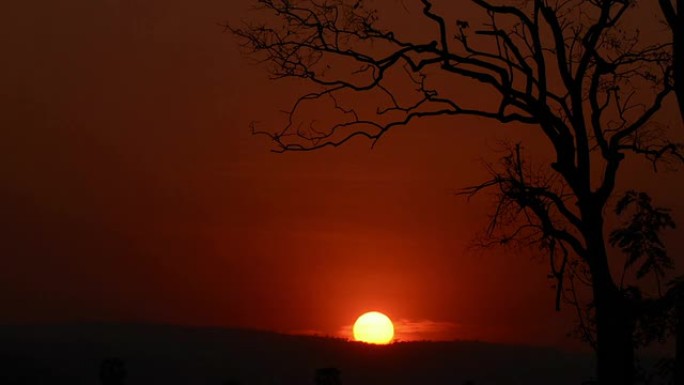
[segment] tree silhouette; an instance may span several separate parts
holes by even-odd
[[[684,119],[684,42],[681,40],[684,39],[684,15],[681,14],[684,7],[684,1],[680,0],[671,0],[657,0],[666,22],[672,33],[673,57],[673,79],[680,112],[680,116]]]
[[[426,23],[430,37],[382,25],[379,12],[362,0],[256,0],[267,16],[267,22],[248,21],[242,27],[229,27],[249,54],[267,63],[274,79],[301,78],[318,88],[297,99],[283,128],[269,131],[252,125],[253,133],[270,137],[276,152],[306,151],[339,146],[355,138],[368,138],[373,144],[394,128],[427,118],[473,116],[505,124],[535,126],[555,153],[552,164],[531,166],[520,144],[511,145],[499,164],[490,166],[491,179],[463,191],[468,197],[485,189],[496,189],[498,197],[484,244],[518,244],[535,248],[549,256],[551,277],[557,281],[557,308],[566,293],[576,306],[585,339],[596,348],[598,379],[601,384],[630,384],[635,381],[634,356],[638,329],[654,331],[640,341],[647,344],[659,330],[653,321],[670,312],[674,290],[650,295],[640,285],[647,275],[662,281],[672,264],[657,235],[671,225],[665,211],[653,207],[647,195],[630,191],[618,204],[617,214],[636,208],[638,213],[606,238],[606,210],[615,194],[616,182],[626,155],[642,156],[654,163],[683,160],[681,145],[669,141],[665,130],[652,120],[674,88],[672,43],[666,38],[651,43],[626,21],[638,11],[636,0],[511,0],[508,5],[481,0],[467,2],[481,12],[461,20],[445,6],[429,0],[415,1],[415,13],[407,8],[407,17],[417,17],[415,23]],[[624,252],[626,260],[621,278],[612,276],[609,255],[610,242]],[[473,103],[454,86],[478,84],[492,97]],[[574,289],[577,282],[588,284],[591,298],[583,301]],[[330,118],[317,119],[314,113],[327,106]]]

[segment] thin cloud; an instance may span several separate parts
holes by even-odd
[[[298,329],[296,330],[290,330],[286,332],[285,333],[285,334],[296,335],[313,336],[320,337],[337,337],[328,333],[320,330],[314,329]]]
[[[395,331],[395,339],[403,341],[434,340],[452,340],[460,338],[461,330],[458,324],[450,322],[443,321],[421,320],[415,321],[404,319],[394,321]]]
[[[462,333],[462,329],[458,324],[445,321],[421,320],[415,320],[401,319],[399,320],[393,320],[395,331],[394,341],[423,341],[427,340],[434,341],[445,341],[463,338]],[[353,339],[352,329],[353,325],[349,324],[342,327],[337,334],[340,338]]]

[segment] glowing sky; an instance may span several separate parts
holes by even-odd
[[[367,309],[383,310],[396,322],[397,338],[458,338],[565,345],[565,333],[572,323],[572,312],[554,313],[553,295],[545,264],[500,250],[472,251],[466,246],[485,222],[486,199],[467,202],[452,192],[483,179],[482,159],[493,159],[497,140],[507,137],[541,143],[532,129],[504,129],[476,119],[422,122],[392,133],[373,150],[361,140],[341,149],[313,153],[277,155],[269,152],[269,143],[248,133],[251,119],[277,122],[301,87],[296,83],[271,83],[266,73],[239,55],[234,40],[218,23],[248,17],[248,1],[111,0],[14,1],[4,5],[0,27],[0,190],[1,229],[0,322],[93,321],[137,321],[248,327],[291,332],[339,333]],[[675,197],[684,195],[681,173],[646,177],[648,165],[633,162],[634,177],[656,185],[662,205],[684,210]],[[673,245],[673,256],[684,252],[682,242]],[[663,119],[677,119],[670,109]]]

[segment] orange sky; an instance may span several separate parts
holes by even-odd
[[[5,4],[0,29],[0,158],[0,208],[3,212],[0,279],[0,322],[96,321],[139,321],[248,327],[282,331],[336,334],[365,310],[380,310],[401,323],[405,338],[458,338],[566,346],[565,334],[572,323],[572,312],[553,312],[553,294],[545,265],[499,249],[475,253],[466,246],[485,222],[486,198],[468,202],[452,195],[456,189],[485,179],[481,159],[495,159],[492,150],[500,139],[525,140],[533,150],[541,143],[533,129],[504,129],[480,120],[427,121],[394,131],[372,150],[362,140],[340,149],[301,154],[270,154],[269,143],[248,133],[251,119],[276,123],[301,88],[299,84],[270,82],[264,72],[239,55],[232,35],[223,33],[218,23],[246,18],[249,1],[107,0],[32,0]],[[647,166],[634,161],[632,178],[648,181],[664,205],[684,210],[674,199],[684,195],[680,174],[646,175]],[[684,253],[684,243],[674,244],[671,254]],[[671,109],[663,114],[663,120],[676,121]],[[485,97],[473,89],[472,98]]]

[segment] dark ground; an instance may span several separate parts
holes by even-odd
[[[219,385],[233,379],[242,384],[313,384],[316,368],[335,367],[341,370],[342,385],[462,384],[469,380],[476,384],[578,384],[591,377],[592,365],[590,355],[561,352],[553,349],[461,341],[447,342],[409,342],[383,346],[373,346],[330,338],[285,335],[258,331],[149,325],[82,324],[84,325],[0,326],[0,385],[23,384],[98,384],[100,365],[107,357],[117,357],[125,363],[126,373],[125,384],[214,384]]]

